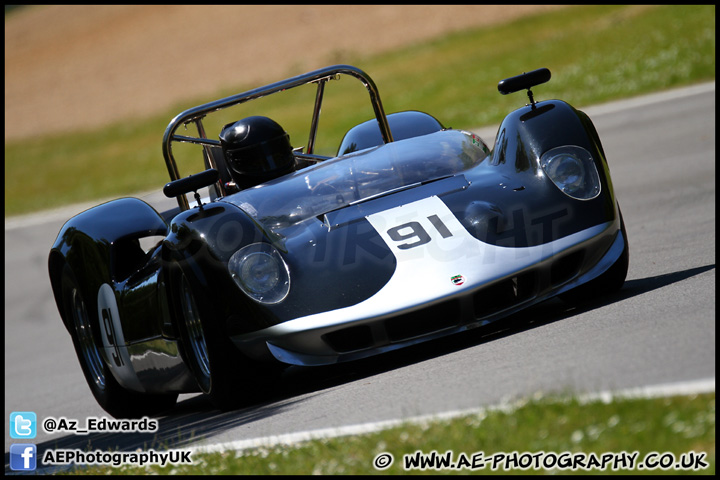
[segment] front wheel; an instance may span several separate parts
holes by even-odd
[[[249,361],[234,346],[215,316],[211,303],[205,296],[196,294],[193,285],[179,267],[175,268],[176,326],[179,334],[184,358],[202,392],[208,395],[214,407],[224,411],[242,407],[264,399],[273,385],[272,370],[266,369]]]
[[[85,378],[95,399],[103,409],[115,418],[134,418],[156,414],[173,406],[177,399],[177,394],[167,394],[153,395],[130,391],[119,385],[100,354],[99,326],[94,315],[88,310],[86,301],[71,268],[65,264],[62,274],[61,286],[64,310],[74,347]]]

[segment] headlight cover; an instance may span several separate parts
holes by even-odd
[[[228,270],[234,281],[242,291],[255,301],[265,304],[273,304],[281,302],[288,294],[290,286],[289,268],[280,254],[272,245],[265,243],[256,243],[246,246],[234,253],[228,263]]]
[[[540,163],[545,173],[562,192],[571,197],[580,200],[589,200],[599,196],[601,189],[599,175],[591,154],[583,148],[578,146],[560,146],[552,149],[543,154],[540,159]]]

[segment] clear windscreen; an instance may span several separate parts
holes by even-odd
[[[334,158],[282,177],[266,184],[245,190],[223,199],[238,206],[261,223],[271,228],[286,226],[381,195],[436,179],[454,175],[474,167],[486,158],[489,152],[483,143],[472,133],[450,130],[395,142]]]

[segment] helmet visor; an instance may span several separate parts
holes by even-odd
[[[225,148],[225,154],[229,165],[232,170],[239,174],[246,175],[262,175],[280,173],[289,169],[294,163],[294,159],[288,135],[284,134],[273,139],[248,146],[234,149],[230,148]]]

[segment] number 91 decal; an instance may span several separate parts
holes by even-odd
[[[397,248],[404,250],[420,246],[428,243],[433,239],[428,232],[418,221],[412,221],[407,223],[397,226],[386,231],[388,235],[394,242],[406,242],[397,245]],[[427,218],[436,231],[440,234],[442,238],[448,238],[453,236],[453,234],[437,215],[432,215]]]
[[[473,241],[460,223],[445,204],[437,197],[434,196],[367,216],[368,220],[399,259],[417,258],[416,251],[425,251],[437,260],[447,260],[449,253],[469,244],[464,242]],[[422,250],[421,246],[426,246],[430,250]]]

